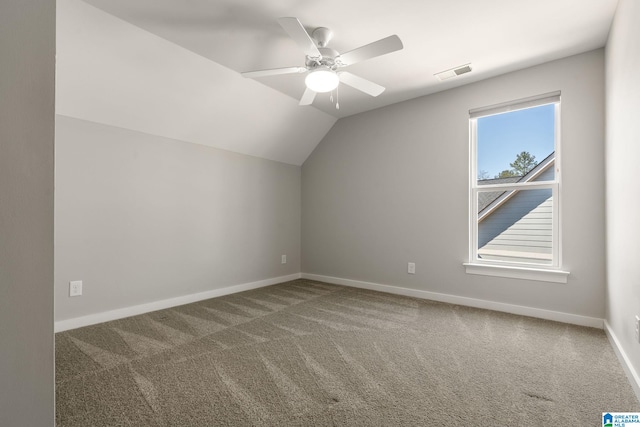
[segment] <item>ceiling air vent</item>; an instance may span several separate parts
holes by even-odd
[[[446,80],[450,78],[458,76],[472,71],[471,64],[466,64],[441,72],[434,74],[436,77],[442,81]]]

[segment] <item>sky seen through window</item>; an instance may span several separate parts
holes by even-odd
[[[484,172],[485,178],[494,178],[504,170],[512,169],[510,165],[519,153],[525,151],[535,156],[536,163],[542,161],[554,151],[554,124],[555,120],[554,103],[531,108],[483,117],[477,119],[477,171],[479,176]]]

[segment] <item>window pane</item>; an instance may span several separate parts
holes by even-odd
[[[500,184],[514,182],[547,181],[554,180],[555,126],[555,103],[541,106],[477,118],[477,185]]]
[[[553,204],[552,189],[528,189],[524,190],[513,190],[500,192],[478,191],[478,241],[477,254],[479,259],[483,260],[552,265],[553,261],[552,241],[553,231]]]

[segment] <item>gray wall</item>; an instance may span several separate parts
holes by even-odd
[[[301,171],[299,167],[123,129],[58,115],[56,121],[55,294],[56,320],[62,320],[300,272],[300,199]],[[67,295],[69,280],[84,280],[84,295],[72,298]],[[289,256],[287,264],[281,265],[281,254]]]
[[[638,194],[638,167],[637,160],[640,156],[640,123],[637,116],[640,111],[640,84],[637,73],[640,66],[640,2],[633,0],[620,0],[606,49],[607,95],[606,111],[607,127],[606,158],[607,204],[607,259],[608,265],[607,310],[606,319],[637,372],[640,376],[640,346],[635,339],[634,315],[640,316],[640,225],[639,217],[640,201]]]
[[[3,0],[0,4],[0,425],[4,427],[43,426],[54,425],[53,349],[53,218],[55,17],[55,2],[51,0]]]
[[[605,289],[604,212],[604,51],[600,49],[340,120],[302,166],[303,272],[378,283],[603,318]],[[469,148],[468,113],[470,109],[550,92],[562,90],[562,207],[564,268],[571,272],[568,283],[562,284],[468,275],[461,264],[468,259],[469,200],[468,179]],[[416,262],[416,275],[407,275],[407,261]]]

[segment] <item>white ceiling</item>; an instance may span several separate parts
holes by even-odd
[[[393,2],[378,0],[127,0],[57,0],[57,34],[56,110],[58,114],[297,165],[301,165],[339,118],[344,117],[600,47],[605,43],[618,0],[397,0]],[[348,67],[348,71],[387,87],[384,93],[375,99],[342,84],[340,88],[340,111],[328,102],[328,94],[319,94],[311,107],[297,106],[304,89],[304,75],[272,76],[256,80],[241,78],[240,71],[303,65],[304,55],[278,24],[277,17],[297,16],[309,31],[318,26],[328,26],[335,32],[330,46],[343,53],[395,33],[403,40],[405,49]],[[473,72],[440,83],[433,74],[471,61]]]
[[[313,106],[336,117],[343,117],[556,59],[580,53],[604,46],[618,0],[394,0],[321,0],[87,0],[85,1],[148,31],[237,72],[298,65],[303,65],[304,55],[276,22],[277,17],[296,16],[310,30],[319,26],[330,27],[335,34],[330,46],[342,53],[392,34],[397,34],[404,43],[404,50],[348,67],[350,71],[384,86],[388,89],[375,99],[342,84],[340,88],[340,111],[329,103],[327,94],[317,96]],[[286,75],[260,78],[259,82],[298,100],[304,91],[303,75]],[[474,72],[445,82],[438,81],[432,74],[470,62]]]

